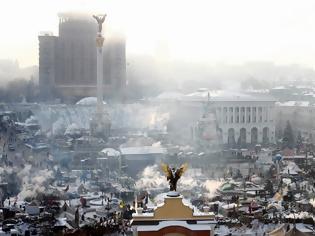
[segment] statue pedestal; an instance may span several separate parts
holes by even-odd
[[[92,136],[99,137],[107,139],[109,137],[110,133],[111,122],[109,116],[105,111],[101,112],[102,111],[97,111],[94,115],[90,121],[90,133]]]
[[[167,196],[170,197],[178,197],[181,195],[177,192],[175,191],[171,191],[167,193]]]

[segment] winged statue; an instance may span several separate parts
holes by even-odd
[[[93,18],[95,18],[98,24],[98,32],[101,33],[102,31],[102,25],[104,22],[106,17],[106,13],[105,15],[93,15]]]
[[[177,189],[177,183],[180,178],[184,173],[187,169],[188,168],[188,164],[187,163],[183,164],[178,168],[177,169],[173,167],[171,168],[168,164],[162,163],[161,166],[162,171],[164,172],[169,182],[170,187],[170,191],[176,191]]]

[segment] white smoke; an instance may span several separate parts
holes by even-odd
[[[12,167],[8,166],[4,167],[6,168],[0,167],[0,176],[4,174],[10,174],[14,172],[14,169]]]
[[[31,115],[33,116],[31,116],[25,120],[25,123],[28,124],[37,124],[38,122],[38,121],[35,116]]]
[[[170,118],[170,114],[168,113],[161,113],[157,110],[151,114],[151,116],[149,124],[149,129],[158,130],[167,131],[167,124]]]
[[[22,182],[22,189],[20,193],[18,195],[19,199],[24,199],[28,197],[36,197],[38,193],[44,193],[48,185],[48,181],[53,177],[53,171],[47,169],[39,170],[35,170],[32,166],[28,164],[21,170],[17,173],[18,178],[20,178]]]
[[[112,129],[122,129],[126,128],[138,130],[147,129],[161,130],[165,132],[169,118],[169,113],[161,111],[161,107],[142,104],[138,103],[133,104],[117,104],[114,106],[107,105],[106,110],[109,114],[111,121]],[[90,124],[91,114],[95,113],[95,106],[93,105],[82,106],[78,105],[70,105],[66,106],[61,104],[56,105],[39,105],[31,109],[42,128],[43,132],[50,132],[54,135],[63,135],[69,125],[75,123],[78,128],[83,129],[88,129]]]
[[[55,135],[60,135],[64,134],[65,130],[66,130],[66,126],[64,121],[60,118],[58,120],[53,123],[52,128],[52,134]]]
[[[214,180],[206,180],[203,184],[202,186],[208,191],[207,196],[209,198],[211,198],[215,196],[216,192],[216,191],[223,183],[222,181]]]
[[[161,147],[161,142],[159,141],[154,143],[151,145],[154,147]]]
[[[141,190],[157,188],[167,188],[168,186],[166,179],[160,172],[157,165],[152,165],[154,166],[149,166],[144,169],[139,179],[136,183],[136,189]]]
[[[79,135],[81,134],[81,130],[77,124],[73,123],[71,123],[66,129],[64,135],[71,135],[69,136]]]
[[[202,187],[206,191],[206,195],[210,198],[214,196],[216,191],[223,182],[215,180],[210,180],[202,181],[200,180],[203,175],[200,169],[189,169],[180,179],[178,183],[180,189],[191,190],[194,188]],[[140,190],[161,189],[170,187],[168,183],[165,176],[161,173],[160,168],[156,163],[155,165],[146,167],[141,174],[139,179],[136,183],[136,190]]]

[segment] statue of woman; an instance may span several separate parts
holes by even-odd
[[[97,15],[99,16],[93,15],[93,18],[95,18],[98,24],[98,32],[101,33],[102,31],[102,25],[104,22],[106,17],[106,13],[105,15]]]

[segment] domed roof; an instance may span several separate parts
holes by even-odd
[[[101,152],[105,154],[110,157],[115,157],[120,156],[120,152],[112,148],[106,148],[101,151]]]
[[[76,105],[86,105],[88,106],[92,105],[96,105],[97,103],[97,97],[87,97],[83,98],[76,103]],[[104,102],[103,100],[103,104],[106,104],[105,100]]]

